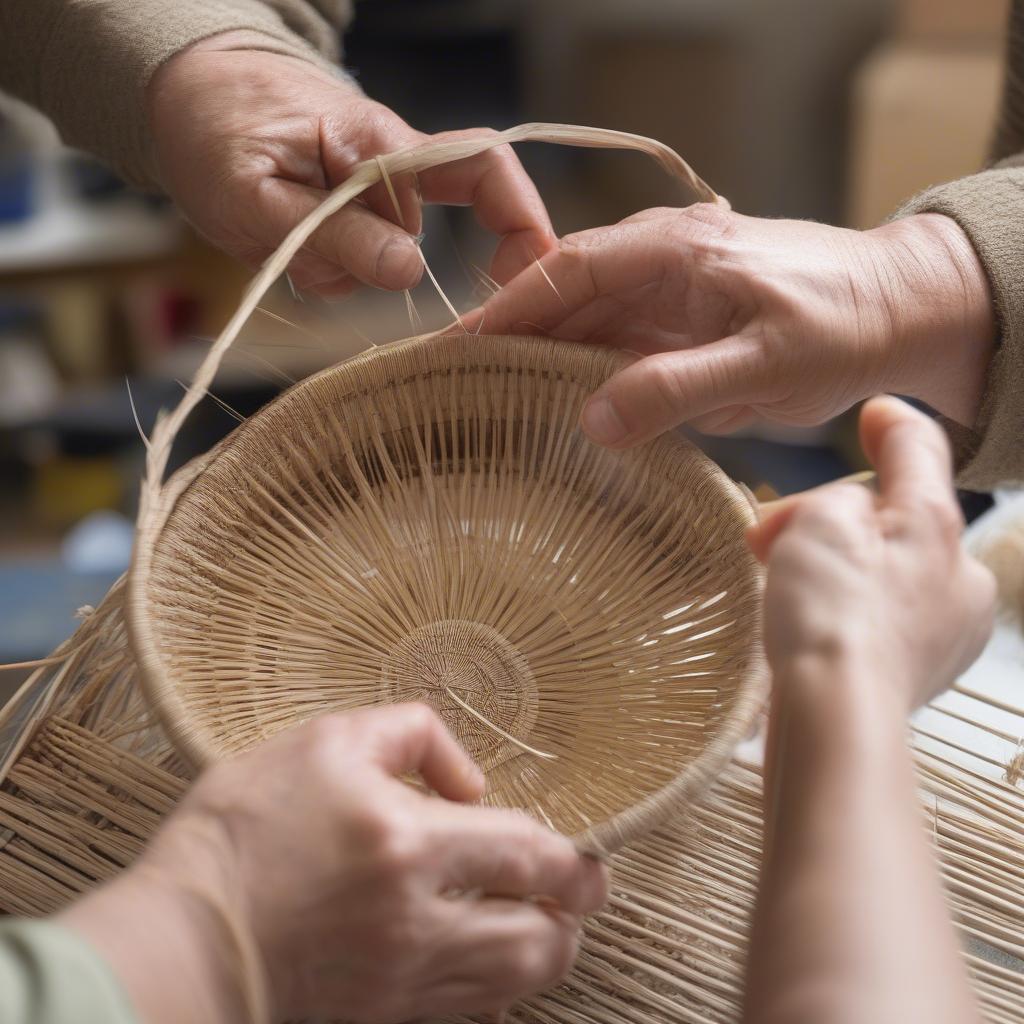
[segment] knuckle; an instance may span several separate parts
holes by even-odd
[[[649,357],[644,363],[645,382],[650,393],[651,399],[672,412],[680,411],[684,400],[684,392],[678,371],[670,354]]]
[[[566,268],[572,271],[586,270],[590,265],[593,249],[600,243],[592,231],[580,231],[563,237],[559,243],[561,261],[565,264]]]
[[[383,889],[390,891],[400,889],[399,882],[408,877],[423,860],[425,849],[423,835],[412,824],[402,808],[367,797],[360,800],[357,806],[349,806],[346,813],[346,833],[350,844],[372,868],[372,875]]]
[[[520,993],[532,992],[544,986],[551,975],[551,969],[549,952],[545,944],[532,942],[528,943],[522,942],[509,957],[509,980],[513,988]]]
[[[801,500],[800,505],[795,516],[805,521],[829,521],[841,527],[850,528],[865,521],[873,508],[871,496],[866,489],[856,484],[840,483],[823,488]]]
[[[382,807],[368,801],[362,801],[358,807],[353,809],[348,819],[348,831],[354,846],[375,858],[375,862],[379,862],[379,854],[392,844],[392,835],[393,823],[390,816]]]
[[[418,701],[405,704],[396,710],[396,715],[400,717],[401,725],[409,732],[415,734],[427,733],[435,729],[440,721],[434,709],[424,702]]]
[[[839,484],[827,487],[801,500],[793,514],[787,534],[799,541],[811,538],[843,552],[845,557],[854,559],[859,565],[870,558],[880,534],[871,495],[863,488],[855,484]]]
[[[320,783],[332,779],[337,775],[338,767],[337,756],[339,744],[347,731],[346,724],[340,715],[328,715],[313,719],[302,726],[302,736],[303,750],[314,774]]]
[[[551,957],[551,967],[550,976],[544,985],[553,985],[564,979],[570,972],[575,962],[579,946],[579,939],[578,932],[574,929],[565,928],[559,936]]]
[[[871,492],[865,487],[859,484],[851,482],[835,484],[827,490],[831,492],[831,502],[838,507],[858,516],[870,514],[874,508],[874,498]]]
[[[530,863],[532,859],[532,846],[536,845],[528,839],[524,842],[517,844],[516,848],[507,850],[503,855],[501,869],[504,885],[510,892],[517,893],[524,892],[530,883],[532,878]]]
[[[783,334],[759,328],[749,334],[748,339],[749,357],[764,381],[763,386],[766,392],[774,397],[791,396],[794,390],[793,372],[789,369],[793,362],[794,350]]]
[[[271,174],[239,174],[232,177],[230,184],[240,208],[246,208],[258,210],[264,210],[274,205],[275,197],[277,193],[278,183]]]
[[[423,860],[424,844],[420,833],[392,815],[378,812],[375,820],[371,822],[372,849],[375,861],[383,879],[392,885],[402,882],[416,870]]]
[[[591,233],[586,230],[569,233],[563,236],[560,240],[559,245],[563,255],[567,258],[578,258],[582,250],[586,248],[588,237]]]
[[[664,211],[669,221],[669,233],[678,242],[691,249],[711,248],[715,243],[732,236],[737,228],[737,215],[724,207],[708,203],[697,203],[681,210],[677,209]]]
[[[964,523],[962,513],[951,492],[947,495],[924,495],[920,497],[915,510],[916,517],[920,517],[929,526],[936,531],[939,537],[947,546],[957,547]]]

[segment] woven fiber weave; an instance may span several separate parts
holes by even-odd
[[[180,496],[135,563],[140,582],[133,592],[133,640],[153,698],[180,747],[198,764],[235,752],[319,713],[418,699],[432,706],[488,775],[488,802],[522,808],[593,849],[613,850],[704,788],[749,729],[764,699],[759,633],[761,574],[742,537],[753,517],[748,499],[699,451],[679,438],[666,438],[621,454],[588,443],[576,425],[585,398],[621,363],[618,354],[602,348],[532,339],[459,335],[410,341],[373,351],[301,383],[235,431]]]

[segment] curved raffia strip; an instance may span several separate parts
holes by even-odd
[[[41,668],[33,684],[50,695],[51,710],[37,719],[27,736],[4,734],[5,714],[0,711],[0,760],[14,738],[29,742],[0,783],[0,911],[33,915],[51,912],[128,866],[185,790],[192,774],[146,711],[122,623],[123,586],[117,585],[79,629],[68,648],[85,651],[84,659]],[[749,926],[760,866],[762,805],[760,771],[733,763],[686,821],[669,824],[613,858],[613,895],[607,907],[585,923],[580,960],[566,983],[511,1008],[506,1019],[514,1024],[642,1024],[733,1022],[739,1019]],[[951,908],[968,949],[965,956],[987,1022],[1011,1024],[1024,1016],[1024,791],[964,768],[945,747],[927,740],[927,750],[917,743],[924,823],[935,844]],[[1024,709],[1013,708],[1024,732]]]
[[[192,482],[177,475],[164,485],[163,479],[171,446],[186,417],[207,392],[219,364],[266,291],[311,234],[326,218],[379,181],[390,182],[389,177],[472,156],[494,147],[518,141],[540,141],[588,147],[630,149],[649,154],[704,202],[723,202],[676,153],[656,141],[624,133],[571,126],[531,124],[475,139],[431,144],[367,160],[312,213],[290,233],[253,282],[222,334],[215,342],[178,407],[159,420],[150,439],[134,557],[128,585],[128,618],[131,639],[148,693],[178,747],[198,766],[208,762],[220,750],[212,745],[172,680],[155,635],[156,612],[146,587],[159,569],[154,551],[180,499]],[[722,716],[719,733],[711,730],[693,755],[688,753],[683,767],[656,786],[620,802],[606,815],[603,808],[587,813],[575,807],[571,831],[581,848],[603,856],[639,836],[698,794],[723,764],[752,721],[763,701],[767,678],[761,661],[748,659],[743,687]],[[411,357],[424,352],[425,335],[376,350],[372,358],[414,374],[423,370]],[[746,502],[723,490],[724,508],[744,525],[750,514]],[[574,355],[564,343],[558,350],[561,363],[591,367],[593,348]],[[295,513],[278,499],[263,521],[268,530],[273,517],[287,516],[294,525]],[[359,356],[344,368],[354,388],[356,368],[370,372],[367,360]],[[244,483],[271,497],[272,482],[253,478]],[[529,352],[530,341],[502,339],[512,350]],[[758,629],[752,619],[745,627],[756,648]],[[477,349],[499,340],[473,337]],[[750,564],[749,578],[760,580],[760,570]],[[517,373],[538,371],[524,361]],[[661,737],[647,737],[642,744],[662,743]],[[538,807],[540,817],[554,826],[553,820]],[[161,608],[164,619],[174,615],[173,609]],[[308,712],[329,706],[322,700]],[[430,342],[435,347],[451,338]],[[622,775],[637,777],[636,769]]]

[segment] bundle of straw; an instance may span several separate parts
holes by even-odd
[[[415,699],[431,704],[488,774],[488,801],[527,810],[593,852],[613,851],[687,805],[719,771],[763,704],[765,677],[759,643],[760,571],[743,540],[753,512],[745,495],[698,451],[678,438],[662,438],[629,453],[612,454],[589,443],[576,426],[585,399],[621,365],[621,356],[606,348],[531,339],[456,334],[416,338],[372,351],[305,381],[245,423],[214,454],[164,485],[163,476],[175,435],[265,290],[322,220],[376,182],[521,138],[636,149],[654,156],[705,202],[718,198],[676,154],[652,140],[591,129],[534,124],[482,139],[429,145],[367,161],[291,234],[256,279],[178,408],[156,426],[150,446],[127,608],[131,639],[148,693],[179,750],[197,767],[323,712]]]

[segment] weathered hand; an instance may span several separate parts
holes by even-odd
[[[150,87],[150,116],[162,185],[198,230],[212,242],[254,268],[264,261],[294,225],[315,207],[361,161],[389,151],[474,132],[427,136],[414,130],[392,111],[364,96],[353,84],[313,63],[258,49],[260,36],[235,31],[204,40],[175,55],[156,73]],[[403,215],[400,220],[385,186],[379,185],[325,223],[293,261],[289,271],[296,286],[330,297],[345,294],[361,283],[391,289],[411,287],[419,280],[423,268],[414,237],[420,232],[422,202],[472,206],[481,225],[501,238],[490,272],[503,283],[555,245],[550,223],[537,191],[508,146],[475,157],[393,181]]]
[[[597,391],[585,408],[581,425],[593,440],[612,447],[630,447],[685,421],[708,433],[728,433],[757,416],[788,424],[818,424],[870,396],[888,391],[918,397],[965,424],[973,424],[993,339],[993,315],[985,275],[965,235],[952,220],[928,213],[863,233],[813,223],[750,218],[710,204],[685,208],[648,210],[615,225],[568,236],[536,266],[530,267],[463,321],[491,333],[540,333],[559,338],[609,344],[631,351],[638,359]]]
[[[775,503],[749,535],[751,547],[768,568],[765,598],[765,636],[767,655],[777,678],[793,676],[817,678],[826,689],[840,673],[833,671],[840,663],[863,671],[842,674],[879,687],[878,701],[894,696],[904,714],[948,687],[979,654],[991,631],[995,590],[991,574],[965,552],[959,541],[963,522],[952,490],[950,449],[939,426],[901,401],[881,397],[866,404],[861,415],[862,445],[877,470],[880,492],[877,498],[856,483],[831,485]],[[794,666],[811,661],[819,665],[819,672],[790,672]]]
[[[452,803],[480,797],[484,778],[431,710],[415,704],[319,718],[205,774],[157,836],[136,871],[72,908],[65,917],[104,951],[139,1002],[153,994],[153,968],[170,971],[176,947],[195,957],[218,991],[217,1004],[245,1012],[236,989],[241,966],[202,893],[221,901],[264,963],[275,1019],[314,1015],[377,1024],[452,1013],[495,1011],[562,978],[575,958],[580,917],[605,901],[607,876],[599,863],[578,854],[570,841],[519,813]],[[147,964],[143,943],[123,947],[126,925],[141,915],[151,928],[165,929]],[[428,796],[399,780],[415,772],[440,796]],[[154,1021],[187,1019],[173,1006],[168,1017],[148,1016]]]

